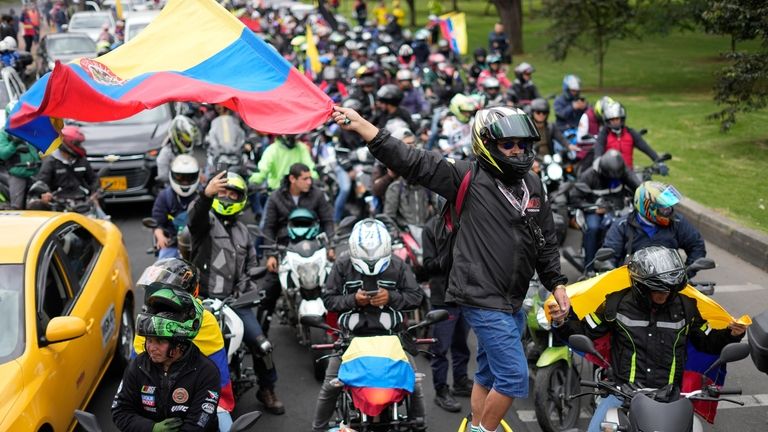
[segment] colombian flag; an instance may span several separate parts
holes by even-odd
[[[351,391],[354,405],[368,416],[378,416],[388,404],[401,401],[407,393],[412,393],[415,385],[415,373],[403,349],[398,336],[357,337],[353,339],[348,349],[343,355],[338,377]]]
[[[614,270],[568,286],[567,290],[573,310],[580,320],[588,314],[595,311],[605,299],[608,294],[628,288],[631,284],[627,267],[623,266]],[[732,320],[743,324],[750,325],[752,321],[748,315],[744,315],[737,319],[733,317],[720,305],[712,299],[689,285],[679,293],[696,300],[699,313],[712,329],[725,329]],[[701,389],[701,377],[703,373],[718,357],[697,350],[689,340],[687,346],[687,357],[683,375],[682,392],[688,392]],[[714,422],[717,402],[694,401],[695,411],[710,422]],[[724,365],[708,373],[707,379],[719,385],[724,383],[726,370]],[[608,337],[604,337],[594,343],[596,347],[610,362]],[[548,304],[556,302],[551,295],[545,302],[544,310],[550,320]]]
[[[456,55],[467,55],[467,41],[466,20],[465,13],[454,13],[456,12],[440,16],[440,26],[442,37],[449,42],[449,44]]]
[[[262,41],[239,20],[213,0],[169,0],[159,16],[135,38],[113,51],[95,59],[84,58],[65,64],[57,64],[52,72],[44,76],[27,91],[11,113],[8,132],[31,143],[45,153],[59,144],[58,131],[64,118],[93,122],[121,119],[171,101],[185,101],[221,104],[237,112],[248,125],[261,132],[278,134],[302,132],[313,129],[324,122],[331,113],[333,101],[297,71],[271,46]]]
[[[198,335],[193,339],[193,343],[200,349],[201,353],[213,361],[220,373],[220,379],[221,393],[219,397],[218,404],[220,407],[229,412],[233,411],[235,406],[235,401],[228,366],[228,357],[225,349],[223,337],[217,320],[210,311],[204,310],[203,317],[203,321]],[[145,337],[139,335],[135,336],[133,346],[135,354],[139,354],[144,352]]]

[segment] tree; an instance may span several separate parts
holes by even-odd
[[[593,53],[598,67],[598,86],[603,88],[603,75],[605,59],[611,41],[637,36],[634,19],[635,12],[629,0],[544,0],[544,14],[552,21],[548,33],[552,39],[547,48],[557,61],[564,61],[572,49],[577,48],[584,52]]]
[[[711,33],[731,36],[731,52],[736,52],[736,41],[752,40],[757,37],[760,21],[765,16],[757,15],[759,11],[748,4],[759,2],[740,0],[730,0],[724,1],[720,0],[718,1],[710,1],[708,7],[701,15],[705,30],[709,33]]]
[[[714,99],[717,104],[727,106],[710,117],[720,120],[723,131],[729,130],[735,122],[737,113],[761,110],[768,106],[768,18],[768,4],[763,0],[731,0],[727,2],[716,1],[711,2],[708,9],[702,14],[703,19],[709,23],[707,28],[712,32],[728,35],[739,40],[751,37],[762,39],[760,47],[755,52],[738,52],[733,49],[730,53],[724,55],[731,63],[718,73],[714,88]],[[729,13],[731,17],[740,16],[744,23],[728,23],[723,17]]]
[[[523,25],[522,0],[492,0],[496,7],[502,25],[510,41],[512,54],[520,54],[524,53],[523,46]]]
[[[417,26],[416,21],[416,15],[415,0],[407,0],[407,3],[409,7],[410,13],[410,25],[413,27]]]

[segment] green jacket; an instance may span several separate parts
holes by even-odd
[[[276,190],[280,188],[281,181],[289,172],[290,167],[296,163],[303,163],[309,167],[312,177],[318,179],[317,174],[314,170],[315,166],[307,146],[302,143],[297,141],[296,145],[291,149],[282,144],[279,138],[266,148],[258,164],[258,171],[251,175],[248,180],[251,184],[260,184],[266,179],[270,190]]]
[[[0,130],[0,160],[4,161],[8,170],[9,174],[17,177],[26,178],[32,177],[37,174],[40,168],[40,157],[37,149],[30,144],[13,137]],[[19,147],[23,150],[25,147],[27,151],[19,151]]]

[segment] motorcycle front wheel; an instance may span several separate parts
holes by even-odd
[[[580,411],[580,399],[569,400],[570,396],[578,393],[580,389],[579,376],[574,368],[569,375],[569,364],[565,361],[559,361],[555,363],[539,369],[536,374],[534,389],[535,410],[537,421],[544,432],[555,432],[575,427]]]

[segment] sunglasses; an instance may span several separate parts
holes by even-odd
[[[501,146],[506,150],[513,149],[516,144],[519,149],[524,151],[527,150],[529,143],[525,141],[521,140],[514,139],[514,140],[501,141],[496,144]]]

